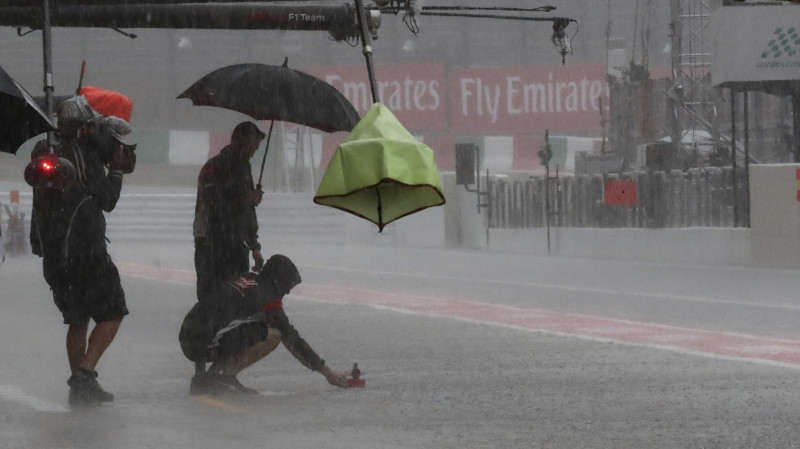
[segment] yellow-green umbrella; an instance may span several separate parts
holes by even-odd
[[[314,200],[315,203],[336,208],[363,218],[376,224],[380,233],[388,223],[429,207],[443,205],[445,201],[432,150],[411,135],[388,108],[380,103],[375,103],[335,152],[324,174]]]

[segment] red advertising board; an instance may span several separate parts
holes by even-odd
[[[379,64],[375,68],[380,100],[393,111],[408,130],[446,130],[454,134],[474,135],[479,134],[496,135],[537,134],[546,129],[557,131],[600,130],[600,97],[607,94],[605,87],[605,67],[601,64],[542,65],[534,66],[462,68],[452,68],[448,77],[445,65],[439,63]],[[366,112],[373,101],[365,66],[361,65],[339,66],[311,67],[303,70],[330,83],[346,96],[360,114]]]
[[[610,102],[599,99],[607,95],[604,64],[580,64],[507,67],[449,68],[444,63],[410,63],[405,64],[376,64],[375,69],[380,101],[388,106],[406,128],[434,150],[437,164],[441,169],[452,169],[454,165],[454,143],[459,136],[510,136],[514,139],[513,169],[531,170],[539,167],[538,152],[544,130],[549,129],[551,133],[601,131],[600,106]],[[362,116],[373,103],[366,67],[359,65],[306,67],[301,70],[326,81],[344,94]],[[323,136],[323,164],[327,162],[346,133]]]
[[[796,187],[797,191],[796,196],[797,201],[800,202],[800,169],[797,169],[796,172]]]
[[[379,64],[375,66],[376,78],[378,86],[378,95],[381,102],[388,107],[408,130],[442,130],[447,128],[447,111],[445,65],[438,63],[424,64]],[[355,66],[329,66],[304,68],[303,71],[324,80],[339,90],[353,105],[361,116],[372,106],[372,96],[366,69],[364,65]]]
[[[604,66],[599,64],[571,64],[566,66],[552,65],[517,67],[468,68],[452,69],[450,77],[450,107],[453,133],[480,134],[530,134],[548,129],[560,131],[600,129],[600,97],[606,95]]]

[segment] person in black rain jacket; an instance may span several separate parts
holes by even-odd
[[[70,387],[69,404],[108,402],[113,400],[113,395],[102,389],[97,380],[96,364],[115,337],[123,318],[128,312],[119,274],[107,251],[105,213],[114,210],[121,193],[123,173],[119,167],[124,166],[123,144],[108,126],[91,124],[77,130],[63,131],[58,152],[75,166],[77,177],[76,182],[65,190],[34,188],[31,234],[32,251],[43,258],[43,274],[52,291],[55,302],[68,326],[66,341],[67,354],[72,374],[67,382]],[[33,152],[46,150],[47,142],[42,140]],[[95,326],[89,335],[89,320],[95,321]]]
[[[258,228],[255,209],[262,199],[263,191],[254,188],[249,160],[265,136],[252,122],[241,122],[233,131],[230,144],[224,147],[219,154],[208,160],[202,168],[198,177],[197,195],[193,231],[195,246],[195,264],[197,279],[197,299],[232,274],[246,272],[250,269],[250,252],[253,257],[255,270],[259,270],[263,263],[257,232]]]

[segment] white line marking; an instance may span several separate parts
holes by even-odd
[[[533,333],[581,340],[599,343],[608,343],[626,346],[666,351],[675,353],[719,360],[750,363],[796,370],[800,369],[800,365],[765,359],[735,356],[695,350],[688,348],[666,344],[648,343],[636,343],[623,341],[618,339],[558,331],[527,327],[504,323],[493,322],[454,316],[449,316],[379,305],[366,305],[376,309],[421,316],[450,319],[464,322],[468,322]],[[304,297],[300,297],[299,299],[315,302],[326,302],[326,300]]]
[[[288,396],[290,392],[278,391],[272,391],[267,390],[263,391],[260,391],[259,394],[263,396]]]
[[[474,282],[501,285],[509,285],[539,289],[547,289],[586,293],[594,293],[610,295],[621,295],[666,300],[675,300],[704,303],[744,306],[749,307],[768,308],[800,311],[800,305],[758,303],[736,300],[719,299],[700,296],[689,296],[677,294],[667,294],[607,289],[591,287],[577,287],[555,284],[486,279],[443,276],[372,270],[343,268],[339,267],[305,265],[303,266],[316,269],[373,274],[378,276],[387,275],[415,278],[444,280],[455,283]]]
[[[455,277],[405,273],[311,265],[301,265],[308,268],[347,272],[365,273],[377,275],[389,275],[413,278],[446,280],[454,283],[475,282],[497,285],[510,285],[534,289],[545,289],[584,293],[591,293],[604,295],[649,298],[659,300],[674,300],[690,302],[739,306],[781,310],[800,311],[800,305],[759,303],[737,300],[722,299],[700,296],[689,296],[677,294],[667,294],[637,291],[631,291],[586,287],[576,287],[557,284],[497,280],[488,279]],[[145,265],[121,262],[117,264],[123,276],[129,276],[141,278],[156,279],[169,283],[184,284],[194,284],[193,271],[176,268],[158,268]]]
[[[24,405],[37,411],[48,412],[67,412],[71,410],[61,405],[41,400],[24,392],[20,389],[12,385],[0,385],[0,399]]]

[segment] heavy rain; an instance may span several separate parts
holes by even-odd
[[[0,221],[0,447],[7,448],[786,448],[800,445],[800,330],[800,217],[800,3],[732,0],[382,1],[5,0],[0,10]],[[220,312],[204,315],[211,334],[186,340],[187,312],[210,304]],[[254,296],[256,310],[233,316],[232,309]],[[274,267],[287,256],[303,280]],[[203,84],[221,73],[229,75],[220,86]]]

